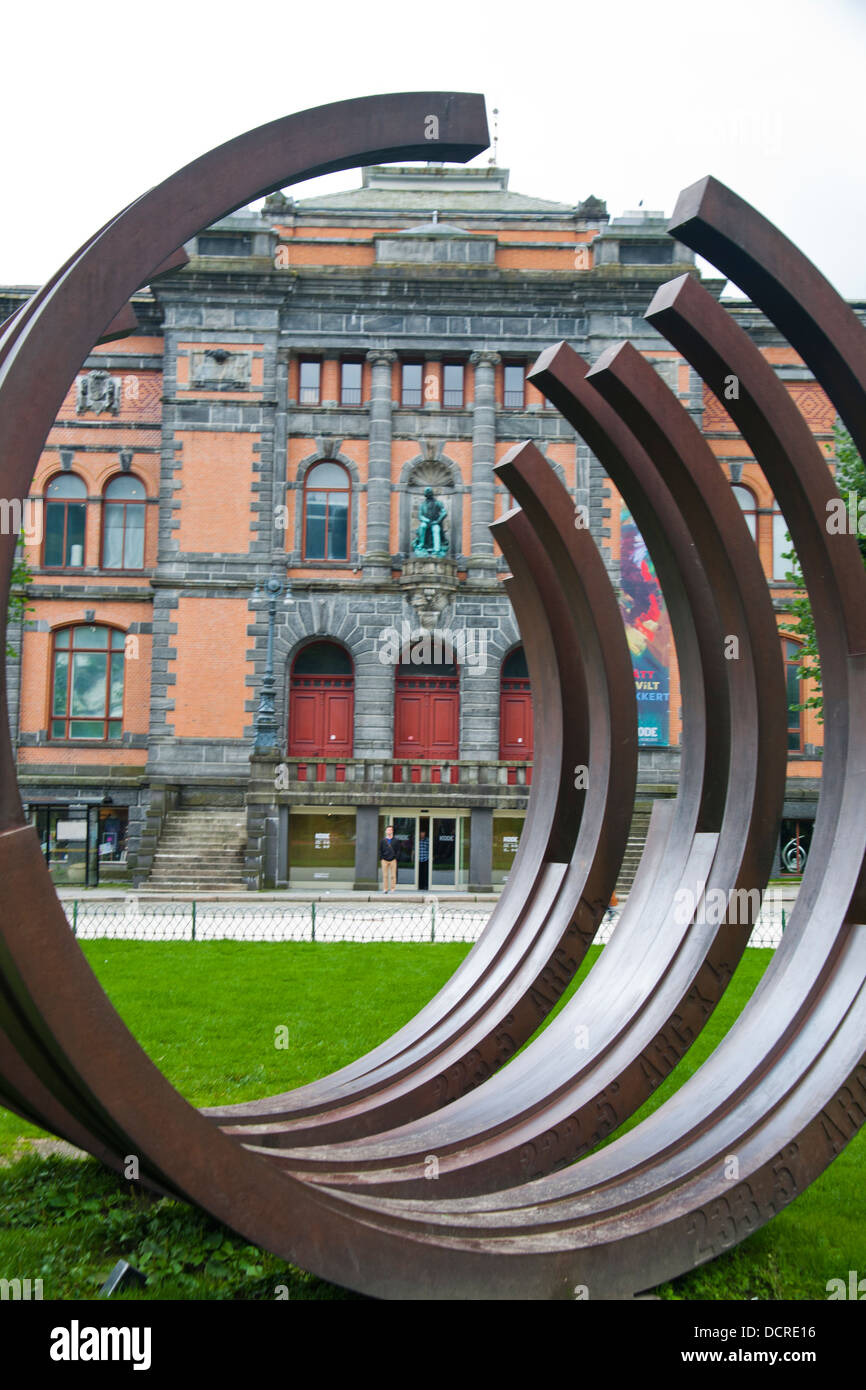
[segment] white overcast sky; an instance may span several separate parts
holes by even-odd
[[[406,90],[480,90],[500,113],[499,163],[511,169],[511,189],[574,204],[591,193],[606,199],[611,216],[638,205],[670,212],[680,189],[711,172],[748,199],[792,237],[847,298],[866,298],[864,135],[866,127],[866,0],[609,0],[590,4],[463,0],[408,4],[403,0],[329,0],[328,4],[129,0],[77,5],[30,2],[3,11],[0,285],[40,284],[103,222],[138,195],[214,145],[281,115],[347,97]],[[298,191],[356,186],[352,171],[300,186]]]

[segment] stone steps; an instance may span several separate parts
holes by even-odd
[[[651,807],[641,805],[635,807],[630,827],[626,848],[615,888],[617,898],[621,900],[626,897],[631,888],[643,853],[649,826]]]
[[[148,878],[142,886],[149,890],[191,893],[221,891],[245,891],[247,886],[244,874],[246,823],[244,813],[232,810],[199,808],[194,810],[173,810],[166,818]]]

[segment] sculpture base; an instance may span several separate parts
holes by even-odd
[[[402,574],[402,584],[409,604],[417,613],[420,625],[425,628],[435,628],[441,614],[451,601],[457,589],[457,569],[455,561],[447,557],[438,558],[414,555],[405,564]]]

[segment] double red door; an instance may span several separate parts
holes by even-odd
[[[454,759],[458,757],[459,735],[459,692],[457,676],[443,676],[415,675],[398,672],[396,680],[395,703],[395,758]]]
[[[506,760],[532,759],[534,739],[532,703],[529,680],[517,678],[507,678],[502,680],[500,703],[500,758]]]
[[[339,676],[300,675],[293,677],[290,698],[289,757],[351,757],[353,753],[353,681],[351,677]]]

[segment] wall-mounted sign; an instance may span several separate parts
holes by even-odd
[[[519,837],[514,835],[503,835],[503,851],[510,853],[515,853],[517,850],[519,842]]]
[[[315,832],[314,843],[316,849],[330,849],[330,832]]]
[[[85,842],[87,835],[87,820],[59,820],[56,824],[56,840],[71,842]]]

